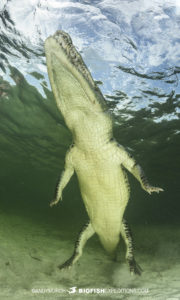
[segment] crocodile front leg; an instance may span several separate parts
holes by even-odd
[[[143,170],[140,165],[136,164],[135,164],[133,168],[132,167],[131,172],[138,181],[140,182],[141,186],[144,190],[150,194],[153,192],[155,192],[159,193],[161,191],[165,191],[162,188],[156,187],[151,186],[148,181],[145,175]]]
[[[62,174],[59,182],[56,188],[56,192],[55,199],[52,200],[50,204],[50,207],[57,204],[62,198],[62,192],[65,187],[68,183],[74,172],[74,168],[72,162],[72,149],[74,148],[72,148],[67,152],[65,160],[65,168]]]
[[[164,191],[162,188],[156,187],[151,186],[148,181],[142,169],[139,164],[137,164],[134,158],[125,150],[123,146],[119,145],[118,150],[118,154],[119,158],[122,163],[123,166],[131,173],[132,173],[135,178],[140,182],[141,186],[144,190],[150,194],[153,192],[155,192],[159,193],[160,191]]]

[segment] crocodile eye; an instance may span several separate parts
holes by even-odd
[[[72,59],[76,58],[76,53],[74,49],[70,49],[69,55],[70,53],[71,58],[74,58]]]
[[[64,34],[63,39],[65,43],[65,44],[70,45],[72,44],[72,41],[70,37],[66,35],[65,36]]]
[[[68,37],[66,36],[63,37],[65,43],[67,44],[69,41],[68,42]]]

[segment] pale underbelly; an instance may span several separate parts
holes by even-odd
[[[127,177],[125,172],[119,167],[114,166],[110,163],[105,164],[103,160],[103,166],[96,165],[96,167],[89,164],[85,167],[79,168],[76,170],[78,177],[81,193],[83,200],[92,225],[96,233],[100,235],[113,234],[115,235],[120,233],[120,229],[125,208],[126,208],[129,198],[129,185]]]
[[[128,202],[129,194],[128,189],[123,189],[118,191],[114,191],[106,193],[100,188],[99,191],[94,194],[93,195],[92,191],[88,194],[87,192],[85,193],[82,192],[82,197],[88,214],[92,225],[96,233],[100,235],[109,234],[107,235],[113,234],[115,235],[120,233],[120,231],[123,215]]]

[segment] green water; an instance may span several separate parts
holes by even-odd
[[[114,115],[114,134],[118,142],[126,146],[143,168],[151,183],[165,189],[164,193],[148,195],[140,187],[139,183],[130,175],[131,197],[125,215],[131,227],[136,247],[136,258],[144,271],[141,277],[131,277],[125,261],[125,246],[121,243],[118,255],[118,263],[112,262],[100,244],[96,235],[88,242],[81,259],[70,271],[60,272],[57,266],[62,263],[71,256],[76,238],[79,231],[88,218],[80,194],[76,176],[73,177],[63,193],[63,202],[52,209],[48,206],[54,195],[56,184],[63,169],[65,153],[72,141],[71,135],[55,105],[53,95],[43,83],[43,87],[46,97],[42,96],[34,86],[30,85],[18,70],[11,68],[11,77],[16,79],[16,85],[11,85],[1,78],[1,85],[6,93],[0,98],[0,177],[1,181],[0,190],[1,202],[0,206],[1,220],[0,235],[1,243],[0,274],[2,299],[85,299],[128,299],[163,299],[167,296],[179,296],[179,284],[178,280],[179,272],[179,242],[180,233],[178,225],[179,221],[179,186],[178,182],[179,162],[179,142],[177,132],[180,120],[165,121],[158,123],[152,122],[150,113],[143,108],[135,112],[125,111],[132,114],[132,118],[126,121],[122,116],[124,112]],[[148,289],[148,294],[113,294],[77,294],[73,295],[69,294],[73,286],[80,288],[100,288],[117,290],[121,288]],[[62,289],[65,292],[47,292],[40,293],[38,289],[49,289]],[[173,101],[169,100],[169,109],[172,109]],[[115,103],[111,102],[109,107],[110,111]]]
[[[134,237],[136,259],[144,271],[141,277],[131,277],[125,261],[125,247],[122,242],[119,248],[118,263],[112,262],[100,244],[97,235],[90,239],[79,262],[70,271],[60,272],[57,266],[69,258],[73,251],[75,241],[79,231],[88,218],[80,194],[76,174],[63,192],[63,202],[50,209],[49,203],[53,199],[57,182],[64,167],[65,154],[72,141],[71,134],[66,127],[63,119],[55,104],[54,98],[48,84],[47,73],[40,74],[36,69],[32,72],[31,63],[32,55],[42,65],[43,50],[38,54],[21,42],[21,37],[14,29],[14,25],[6,11],[2,18],[5,28],[17,38],[10,40],[3,32],[0,36],[0,46],[1,54],[0,68],[3,74],[0,78],[0,243],[0,299],[26,300],[33,299],[131,299],[154,300],[179,299],[179,278],[180,266],[179,248],[180,244],[179,215],[180,208],[179,195],[179,174],[180,158],[179,153],[180,139],[179,101],[180,95],[178,82],[180,69],[176,66],[164,67],[148,73],[142,70],[138,71],[129,67],[117,66],[119,80],[130,81],[129,85],[120,85],[119,89],[104,94],[107,101],[107,107],[114,121],[114,135],[117,141],[128,149],[142,167],[151,184],[164,188],[164,193],[149,195],[142,190],[138,182],[129,174],[131,197],[125,213]],[[93,295],[68,294],[72,286],[79,288],[140,288],[149,289],[148,294],[138,295],[121,294]],[[6,53],[15,59],[14,51],[20,51],[22,63],[30,67],[23,74],[7,60]],[[57,288],[64,289],[63,293],[32,293],[34,288],[40,289]],[[134,50],[139,50],[129,41]]]

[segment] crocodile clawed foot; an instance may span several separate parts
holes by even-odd
[[[134,258],[128,261],[128,262],[130,270],[131,275],[137,275],[141,276],[141,274],[143,271],[139,264],[138,264]]]
[[[67,261],[60,265],[58,267],[59,270],[69,270],[72,266],[73,264],[72,259],[68,259]]]
[[[164,190],[164,189],[157,187],[150,186],[146,186],[145,189],[150,195],[152,192],[160,193],[158,192],[163,192]]]

